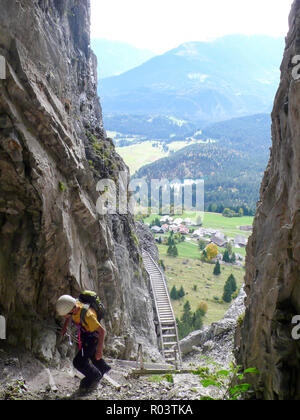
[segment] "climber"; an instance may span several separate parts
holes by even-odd
[[[79,351],[73,361],[74,367],[85,376],[80,383],[80,390],[87,391],[94,389],[98,385],[104,374],[108,372],[111,368],[103,359],[103,345],[106,331],[98,321],[96,313],[93,308],[89,308],[86,313],[84,319],[84,326],[81,320],[81,312],[83,309],[83,304],[71,296],[65,295],[59,298],[56,305],[56,309],[58,314],[66,319],[61,332],[63,336],[66,334],[69,323],[71,320],[78,326],[79,347]]]

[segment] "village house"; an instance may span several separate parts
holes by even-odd
[[[189,234],[189,228],[185,226],[181,225],[179,227],[179,231],[182,235],[186,235]]]
[[[162,224],[168,223],[168,224],[172,223],[174,219],[168,215],[164,216],[160,219],[160,221]]]
[[[179,230],[179,226],[177,225],[170,225],[169,227],[169,231],[175,233],[177,233]]]
[[[195,237],[199,239],[207,237],[211,237],[213,235],[217,234],[217,231],[212,229],[199,228],[193,232],[193,237]]]
[[[212,242],[216,245],[220,247],[225,247],[228,243],[228,241],[226,237],[223,233],[219,232],[216,232],[218,233],[212,235],[211,238],[211,242]]]
[[[234,246],[235,248],[239,248],[246,247],[248,242],[248,239],[240,235],[234,238]]]
[[[253,227],[251,226],[240,226],[239,229],[243,231],[252,231],[253,229]]]
[[[161,227],[157,226],[153,226],[151,229],[151,230],[154,234],[163,233],[164,233],[164,231]]]
[[[163,224],[161,227],[162,230],[163,228],[164,233],[165,233],[169,231],[169,225],[167,224]]]
[[[181,218],[176,218],[173,223],[174,225],[178,225],[178,226],[182,224],[183,223],[183,219]]]

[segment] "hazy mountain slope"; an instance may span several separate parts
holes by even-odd
[[[270,117],[266,115],[257,115],[236,119],[223,123],[211,125],[203,131],[203,135],[214,133],[215,143],[205,144],[195,144],[184,148],[166,158],[161,159],[149,165],[143,167],[135,174],[135,178],[159,179],[166,178],[170,180],[177,178],[182,179],[192,179],[205,178],[205,202],[206,206],[214,203],[219,205],[232,206],[244,205],[254,209],[259,196],[259,187],[269,156],[269,148],[271,144],[270,123]],[[252,127],[252,132],[248,127]]]
[[[154,56],[155,54],[149,50],[136,48],[128,44],[122,42],[103,39],[91,39],[91,46],[98,59],[98,78],[101,79],[108,77],[115,76],[120,74],[140,65]]]
[[[212,121],[219,121],[234,117],[270,111],[279,79],[279,67],[284,47],[284,40],[261,36],[250,37],[239,35],[231,35],[212,42],[193,42],[184,44],[160,56],[155,57],[138,67],[119,76],[105,79],[101,83],[101,94],[104,112],[147,114],[151,113],[177,116],[182,118]]]

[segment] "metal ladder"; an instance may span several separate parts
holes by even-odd
[[[173,310],[164,274],[152,257],[144,248],[142,255],[145,268],[149,276],[153,293],[156,310],[158,318],[161,345],[163,354],[165,361],[175,365],[176,368],[181,367],[182,363],[176,320]]]

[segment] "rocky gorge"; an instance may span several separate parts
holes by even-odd
[[[79,382],[68,358],[74,350],[59,340],[57,332],[61,324],[55,313],[55,301],[62,294],[78,295],[83,288],[97,291],[107,309],[105,320],[106,335],[105,354],[113,367],[116,383],[103,384],[91,399],[143,398],[162,399],[197,399],[208,396],[221,397],[216,390],[208,391],[199,385],[199,379],[191,375],[176,375],[172,384],[166,382],[155,384],[147,379],[130,380],[131,368],[117,363],[121,359],[131,361],[137,358],[138,345],[143,344],[144,358],[149,362],[162,362],[157,343],[154,308],[150,287],[141,256],[145,246],[156,261],[160,258],[150,231],[143,224],[135,223],[132,213],[100,215],[96,204],[99,198],[98,182],[105,179],[120,180],[117,193],[128,196],[129,170],[116,151],[112,140],[108,138],[103,124],[101,107],[97,93],[96,59],[90,47],[90,0],[0,0],[0,55],[5,61],[5,78],[0,80],[0,313],[7,321],[7,339],[0,350],[0,398],[43,399],[71,398]],[[260,374],[250,378],[256,399],[275,400],[300,399],[300,343],[292,337],[292,318],[300,313],[299,264],[300,260],[299,214],[300,134],[299,108],[300,84],[294,57],[300,56],[300,0],[294,0],[289,20],[290,26],[281,71],[281,80],[272,115],[272,146],[270,159],[262,184],[253,233],[247,247],[245,287],[222,320],[190,335],[180,343],[184,358],[184,367],[204,366],[210,356],[222,367],[227,368],[234,359],[244,368],[257,368]],[[53,386],[53,377],[60,386]]]
[[[107,332],[106,349],[107,355],[129,359],[136,354],[138,341],[144,344],[144,350],[150,359],[159,357],[153,320],[153,311],[148,282],[143,266],[132,214],[114,214],[102,215],[97,212],[97,181],[108,178],[117,181],[122,171],[124,183],[120,188],[126,188],[128,169],[115,150],[103,127],[101,106],[97,94],[96,59],[90,47],[90,2],[86,0],[0,0],[0,54],[6,62],[6,78],[0,81],[0,314],[5,317],[7,324],[7,342],[14,346],[21,346],[48,361],[61,358],[56,346],[56,334],[53,328],[60,322],[55,313],[55,302],[60,295],[69,293],[75,296],[83,289],[91,289],[98,292],[107,309],[105,324]]]

